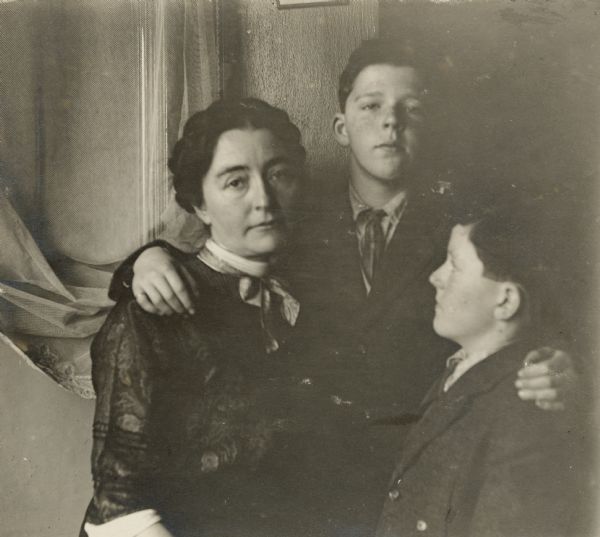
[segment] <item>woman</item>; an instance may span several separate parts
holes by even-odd
[[[89,537],[109,535],[115,537],[218,536],[283,534],[280,521],[286,519],[285,494],[277,487],[276,466],[267,457],[283,425],[275,410],[284,407],[276,383],[282,376],[281,343],[299,313],[299,305],[269,270],[286,239],[286,223],[299,190],[305,156],[298,131],[285,112],[258,100],[246,99],[231,102],[219,101],[189,119],[169,161],[177,202],[208,225],[211,236],[199,254],[183,261],[203,294],[202,308],[189,318],[161,318],[143,312],[131,295],[118,302],[92,345],[94,387],[97,393],[93,455],[94,495],[87,512],[84,527]]]

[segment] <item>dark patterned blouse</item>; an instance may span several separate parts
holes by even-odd
[[[194,316],[161,317],[144,313],[132,297],[123,297],[112,311],[92,346],[93,378],[97,399],[94,423],[93,465],[94,495],[86,515],[86,522],[97,525],[143,509],[154,509],[161,515],[164,525],[178,537],[195,535],[281,535],[289,504],[277,469],[286,463],[268,455],[277,443],[286,442],[285,358],[283,351],[267,355],[260,323],[260,309],[242,302],[239,292],[239,277],[216,272],[197,259],[191,258],[185,263],[200,287],[202,305]]]

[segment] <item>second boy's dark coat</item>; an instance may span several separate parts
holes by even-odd
[[[457,537],[555,537],[567,534],[577,473],[577,455],[582,439],[570,413],[547,412],[519,399],[514,389],[514,380],[528,346],[517,345],[503,349],[467,371],[447,392],[440,395],[439,384],[433,387],[424,404],[424,415],[411,430],[393,475],[389,493],[378,528],[377,537],[406,537],[423,535]]]

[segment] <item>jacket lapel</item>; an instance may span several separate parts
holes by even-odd
[[[419,282],[425,285],[430,274],[441,260],[440,255],[441,251],[439,225],[440,215],[429,214],[420,201],[410,199],[405,213],[400,220],[384,257],[384,266],[368,297],[367,322],[376,320],[381,312],[386,309],[390,302],[397,301],[411,284]]]
[[[399,463],[395,472],[395,478],[401,476],[410,466],[414,464],[423,450],[436,438],[444,432],[467,412],[475,398],[489,391],[509,375],[514,375],[521,366],[527,350],[532,345],[522,342],[504,348],[467,371],[447,393],[441,393],[441,379],[436,382],[426,396],[421,407],[423,413],[419,422],[415,425],[408,438]]]
[[[340,196],[332,214],[333,219],[329,224],[326,236],[329,243],[331,258],[328,267],[335,272],[331,275],[333,283],[343,277],[343,284],[338,285],[339,292],[344,294],[346,300],[353,304],[364,303],[367,297],[361,270],[361,265],[356,232],[349,200],[348,192],[344,191]]]
[[[442,250],[440,242],[443,219],[439,209],[427,197],[417,193],[409,199],[407,207],[387,248],[380,277],[373,285],[371,292],[367,295],[362,274],[356,232],[347,188],[327,197],[332,201],[325,214],[321,214],[316,240],[319,249],[324,249],[326,259],[319,255],[321,270],[329,271],[328,282],[343,282],[343,285],[336,284],[339,303],[351,305],[361,315],[361,323],[364,327],[378,319],[382,312],[386,310],[391,302],[397,301],[415,281],[427,286],[427,279],[432,270],[442,261],[439,254]]]

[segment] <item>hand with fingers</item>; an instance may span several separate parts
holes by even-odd
[[[547,410],[563,410],[571,403],[575,396],[579,379],[571,357],[567,352],[549,347],[543,347],[529,352],[525,358],[523,367],[518,373],[518,378],[515,384],[518,390],[518,394],[521,399],[534,401],[537,407]]]
[[[138,257],[133,266],[134,277],[132,283],[132,291],[140,307],[149,313],[160,315],[171,315],[175,313],[184,314],[194,314],[193,298],[197,292],[193,278],[187,273],[186,269],[163,248],[156,246],[144,250]]]

